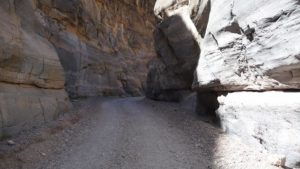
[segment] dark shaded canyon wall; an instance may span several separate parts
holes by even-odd
[[[74,98],[78,97],[108,95],[122,96],[141,95],[144,89],[148,69],[147,62],[155,56],[153,47],[152,32],[154,20],[153,11],[154,1],[146,1],[124,0],[121,1],[95,0],[6,0],[0,2],[0,136],[14,134],[21,130],[50,121],[70,108],[68,95]]]
[[[286,167],[299,167],[300,163],[300,114],[299,110],[300,100],[300,80],[299,76],[300,64],[299,56],[300,50],[298,46],[300,37],[300,5],[298,0],[275,1],[269,0],[264,1],[258,0],[253,1],[241,0],[228,1],[224,0],[195,1],[177,0],[156,0],[154,13],[160,22],[156,25],[155,44],[158,55],[157,61],[152,65],[148,78],[147,96],[153,99],[162,100],[180,100],[183,96],[182,91],[192,89],[198,92],[198,107],[201,114],[207,114],[214,113],[219,118],[221,127],[227,132],[238,136],[250,145],[265,149],[270,153],[286,157]]]
[[[37,2],[37,8],[42,12],[46,29],[46,36],[56,49],[66,73],[66,88],[71,97],[97,96],[102,95],[129,96],[137,96],[143,94],[148,68],[147,63],[155,56],[153,48],[152,32],[153,28],[154,18],[152,10],[153,6],[153,1],[146,1],[124,0],[120,1],[96,0],[70,0],[66,2],[58,0],[41,0]]]

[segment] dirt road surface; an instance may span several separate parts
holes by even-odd
[[[211,124],[200,119],[192,110],[191,105],[178,103],[156,102],[141,97],[137,98],[127,98],[115,99],[91,98],[86,100],[75,102],[76,106],[75,110],[79,112],[74,116],[64,118],[57,123],[39,130],[34,136],[22,136],[15,138],[16,147],[7,146],[4,141],[0,145],[0,152],[2,151],[0,158],[0,169],[16,168],[33,169],[143,169],[211,169],[215,168],[226,169],[240,168],[253,169],[277,168],[270,165],[264,152],[249,147],[233,136],[229,136],[222,133],[219,128],[215,127]],[[27,139],[32,141],[23,141]]]

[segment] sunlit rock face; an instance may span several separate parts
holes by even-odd
[[[155,55],[153,46],[152,33],[154,26],[153,1],[146,1],[124,0],[119,1],[97,0],[72,0],[66,1],[54,0],[39,0],[36,4],[37,10],[41,15],[45,28],[45,35],[55,47],[66,74],[66,88],[71,97],[97,96],[102,95],[129,96],[137,96],[143,93],[145,86],[146,77],[148,70],[148,63]]]
[[[270,154],[277,154],[286,157],[286,166],[292,167],[299,166],[300,158],[300,110],[300,93],[296,92],[287,92],[274,91],[270,92],[238,92],[230,93],[226,95],[218,97],[218,101],[220,105],[217,114],[219,116],[222,128],[228,133],[237,135],[250,145],[252,145],[266,149]]]
[[[200,4],[207,7],[208,3],[198,3],[198,1],[189,1],[185,0],[177,1],[171,1],[158,0],[155,5],[154,12],[158,20],[154,35],[155,43],[155,47],[158,57],[151,65],[150,71],[148,75],[147,86],[147,96],[153,99],[162,100],[169,100],[173,101],[180,100],[184,95],[190,91],[193,80],[193,73],[196,67],[196,66],[200,52],[200,47],[201,37],[197,29],[197,24],[199,20],[205,20],[206,15],[203,13],[207,13],[207,8],[199,8]],[[204,29],[203,24],[198,24],[199,29]]]
[[[300,28],[300,5],[298,0],[276,1],[269,0],[265,1],[256,0],[252,1],[243,0],[237,1],[213,0],[211,3],[211,10],[206,33],[201,48],[201,55],[199,60],[194,88],[205,90],[209,89],[218,91],[243,90],[261,90],[300,89],[300,49],[297,44],[300,42],[300,36],[299,32]]]
[[[212,95],[217,97],[210,104],[218,102],[213,109],[216,113],[220,120],[221,125],[226,132],[237,135],[250,145],[263,148],[270,153],[279,154],[285,156],[287,161],[286,165],[290,167],[300,166],[300,146],[299,142],[300,134],[299,118],[300,119],[299,107],[300,93],[296,91],[300,88],[300,58],[299,60],[300,49],[298,45],[300,42],[300,5],[298,0],[274,1],[268,0],[264,1],[258,0],[251,1],[243,0],[235,1],[215,0],[211,0],[210,5],[210,12],[206,30],[200,45],[201,52],[196,71],[193,85],[193,89],[199,92],[200,100],[199,105],[207,104],[204,92],[217,93]],[[289,92],[280,92],[280,90],[292,90]],[[228,92],[220,96],[216,95],[220,93]],[[278,92],[273,92],[268,90],[275,90]]]

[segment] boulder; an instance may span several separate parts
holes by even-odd
[[[154,34],[154,44],[158,59],[153,60],[148,75],[146,95],[150,98],[158,100],[180,100],[186,91],[190,91],[193,80],[193,73],[195,69],[200,52],[200,45],[201,37],[194,23],[193,16],[193,12],[198,4],[198,1],[162,1],[158,0],[156,2],[154,10],[159,22],[156,27]]]

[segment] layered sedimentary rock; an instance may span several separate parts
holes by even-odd
[[[65,78],[63,69],[60,63],[58,55],[53,45],[45,38],[40,35],[42,24],[34,14],[30,3],[19,3],[25,5],[23,10],[20,10],[13,1],[1,1],[0,4],[0,120],[0,136],[10,135],[16,133],[21,130],[27,128],[49,121],[59,115],[59,113],[65,112],[69,107],[68,97],[64,89]],[[30,19],[31,23],[24,20],[26,16]]]
[[[145,85],[146,77],[148,70],[148,63],[155,55],[152,42],[152,33],[154,18],[152,10],[153,6],[153,1],[136,1],[132,0],[128,1],[123,0],[119,1],[97,0],[72,0],[68,1],[50,0],[39,0],[36,5],[43,19],[46,29],[46,36],[56,49],[66,73],[66,88],[71,97],[78,97],[104,95],[114,95],[119,96],[138,95],[142,95]]]
[[[300,49],[297,45],[300,41],[300,7],[299,1],[295,0],[279,1],[250,1],[242,0],[236,1],[212,0],[211,5],[209,18],[205,35],[200,47],[201,53],[196,71],[195,80],[193,86],[199,93],[201,104],[205,103],[203,97],[207,97],[202,92],[220,93],[221,92],[232,92],[220,96],[214,95],[218,105],[212,100],[215,105],[212,109],[216,111],[217,115],[220,119],[221,125],[225,131],[239,136],[252,145],[264,148],[271,153],[287,156],[287,166],[292,167],[299,166],[300,162],[300,143],[299,145],[300,131],[299,122],[300,116],[299,107],[300,93],[296,91],[300,88],[300,61],[299,59]],[[293,90],[289,93],[281,92],[277,90]],[[276,90],[278,92],[263,92],[261,91]]]
[[[191,85],[193,81],[193,73],[195,69],[200,52],[200,45],[201,37],[197,30],[196,24],[200,19],[204,20],[207,15],[203,14],[208,12],[206,8],[200,9],[198,1],[189,1],[185,0],[179,1],[156,1],[154,11],[159,21],[158,21],[154,35],[155,47],[158,57],[152,64],[148,76],[147,85],[147,96],[154,99],[163,100],[179,100],[185,92],[191,90]],[[202,24],[198,24],[201,30],[202,29]],[[206,3],[201,5],[206,6],[208,4]]]

